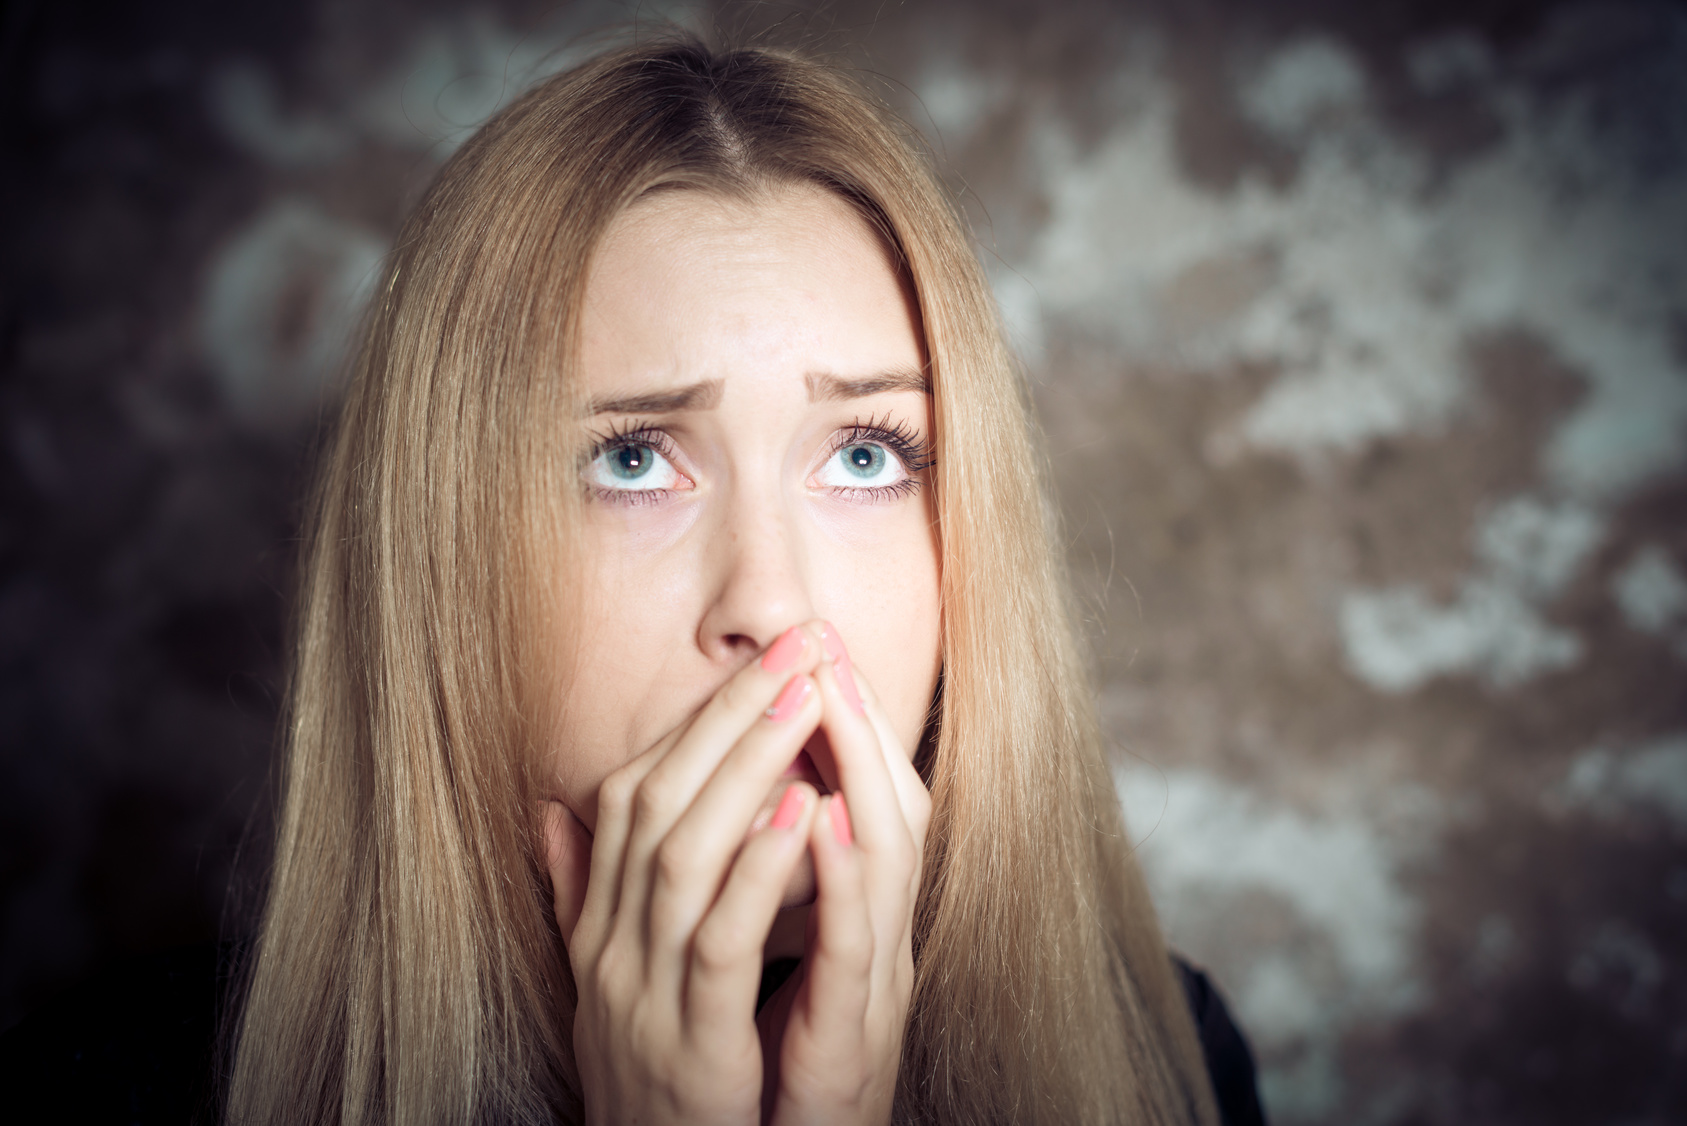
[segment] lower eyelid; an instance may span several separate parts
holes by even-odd
[[[667,499],[678,490],[664,489],[614,489],[594,486],[592,491],[596,499],[605,504],[629,507],[641,507],[659,503]]]
[[[910,476],[892,484],[881,486],[828,486],[829,491],[836,495],[842,495],[847,499],[854,499],[862,503],[874,503],[902,499],[918,491],[922,483],[915,477]]]

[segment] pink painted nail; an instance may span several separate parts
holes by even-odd
[[[804,794],[801,788],[795,785],[787,787],[771,821],[771,827],[777,829],[787,829],[795,824],[804,805]]]
[[[835,627],[830,622],[826,622],[823,627],[822,634],[823,643],[828,657],[835,661],[841,660],[847,663],[849,659],[847,652]]]
[[[864,705],[853,677],[850,661],[846,657],[833,661],[833,668],[841,693],[853,709],[860,715],[864,715]]]
[[[789,669],[799,657],[806,643],[803,632],[800,627],[791,627],[780,636],[768,649],[761,660],[761,665],[764,670],[771,673],[781,673]]]
[[[810,683],[804,676],[794,676],[784,686],[772,706],[768,708],[764,714],[771,720],[777,722],[787,721],[796,715],[812,690]]]
[[[829,805],[830,818],[834,835],[840,845],[846,847],[851,846],[853,838],[850,820],[843,794],[837,793],[832,795]]]

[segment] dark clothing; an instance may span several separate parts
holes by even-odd
[[[207,944],[151,957],[101,974],[33,1014],[0,1037],[0,1090],[5,1092],[8,1122],[204,1125],[216,1122],[216,1100],[212,1080],[220,1070],[216,1055],[219,1013],[227,996],[233,967],[233,947]],[[1249,1048],[1206,975],[1178,959],[1177,966],[1200,1038],[1225,1126],[1264,1126],[1255,1090],[1254,1064]],[[796,967],[795,959],[771,962],[762,982],[764,1002]]]
[[[1257,1095],[1255,1065],[1250,1048],[1206,974],[1179,958],[1174,957],[1200,1041],[1224,1126],[1264,1126],[1265,1120]]]

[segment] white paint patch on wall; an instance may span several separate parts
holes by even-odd
[[[1604,536],[1604,519],[1592,508],[1573,502],[1550,503],[1535,497],[1522,496],[1495,507],[1479,525],[1475,537],[1478,558],[1490,572],[1529,596],[1545,598],[1557,595],[1571,582]]]
[[[331,218],[307,201],[285,198],[274,203],[224,245],[211,264],[200,313],[199,332],[202,349],[232,410],[249,423],[288,426],[316,407],[327,381],[338,375],[367,298],[376,283],[387,245],[375,234],[358,226]]]
[[[1687,732],[1668,735],[1621,752],[1597,746],[1576,758],[1556,794],[1548,796],[1608,819],[1623,820],[1634,807],[1648,807],[1667,816],[1679,827],[1687,830]]]
[[[1282,139],[1300,140],[1331,119],[1360,110],[1366,99],[1368,82],[1363,70],[1349,52],[1338,43],[1323,35],[1310,35],[1281,47],[1251,76],[1243,82],[1240,101],[1245,115]]]
[[[1266,895],[1285,905],[1309,929],[1325,938],[1336,959],[1334,979],[1305,945],[1291,942],[1252,952],[1242,980],[1228,983],[1239,1019],[1267,1060],[1261,1084],[1274,1114],[1314,1121],[1343,1098],[1337,1050],[1343,1033],[1354,1023],[1394,1017],[1413,1010],[1426,999],[1415,966],[1414,946],[1420,910],[1400,879],[1403,857],[1427,847],[1422,835],[1408,850],[1384,837],[1376,820],[1347,802],[1316,814],[1266,802],[1254,793],[1202,772],[1125,766],[1114,773],[1128,825],[1171,941],[1198,948],[1200,903],[1214,896]]]
[[[1498,689],[1514,686],[1539,675],[1571,667],[1582,657],[1582,644],[1574,634],[1547,621],[1541,609],[1568,586],[1603,536],[1604,520],[1594,509],[1572,502],[1550,503],[1534,497],[1519,497],[1497,507],[1479,523],[1475,536],[1479,567],[1450,605],[1436,605],[1419,588],[1408,585],[1373,591],[1351,591],[1342,599],[1340,625],[1348,668],[1373,688],[1390,693],[1411,692],[1440,675],[1476,675]]]
[[[1018,271],[1039,295],[1043,317],[1086,327],[1117,344],[1124,356],[1209,368],[1242,361],[1276,366],[1283,372],[1242,422],[1254,446],[1303,456],[1358,448],[1379,437],[1443,426],[1469,394],[1468,343],[1483,333],[1521,328],[1531,332],[1588,381],[1589,395],[1551,438],[1541,465],[1550,491],[1593,503],[1612,499],[1687,456],[1687,371],[1674,348],[1674,321],[1687,278],[1687,172],[1640,176],[1607,157],[1590,112],[1574,101],[1543,102],[1521,87],[1493,80],[1472,52],[1438,40],[1417,62],[1425,81],[1463,83],[1501,125],[1502,140],[1436,180],[1423,153],[1385,128],[1366,108],[1364,69],[1339,43],[1321,38],[1287,43],[1238,84],[1242,108],[1300,153],[1299,174],[1281,190],[1248,176],[1233,191],[1215,194],[1183,177],[1172,141],[1172,93],[1161,83],[1097,145],[1082,151],[1064,120],[1051,116],[1033,131],[1027,166],[1039,168],[1050,217]],[[1267,269],[1266,285],[1230,285],[1243,262]],[[1192,286],[1218,298],[1204,303],[1180,300]]]
[[[1343,597],[1340,626],[1349,669],[1372,687],[1390,694],[1411,692],[1439,676],[1474,674],[1496,688],[1509,688],[1542,674],[1572,667],[1584,652],[1578,637],[1543,620],[1534,606],[1513,589],[1489,579],[1469,580],[1453,604],[1436,605],[1418,588],[1406,585],[1378,592],[1356,591]]]
[[[1627,623],[1636,630],[1648,634],[1672,639],[1677,653],[1687,660],[1687,580],[1668,553],[1655,544],[1639,549],[1612,580],[1612,593]]]

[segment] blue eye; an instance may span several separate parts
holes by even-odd
[[[836,449],[819,471],[816,480],[822,486],[845,489],[878,489],[896,486],[908,479],[909,473],[900,457],[878,442],[853,441]]]
[[[600,449],[586,469],[587,483],[607,493],[656,492],[685,487],[685,480],[668,458],[652,441],[624,440]]]
[[[656,455],[652,447],[641,445],[625,445],[608,452],[608,467],[612,475],[623,480],[635,480],[648,474],[655,463]]]
[[[887,460],[886,452],[880,445],[863,443],[849,446],[840,451],[841,458],[849,472],[864,479],[871,479],[881,472]]]

